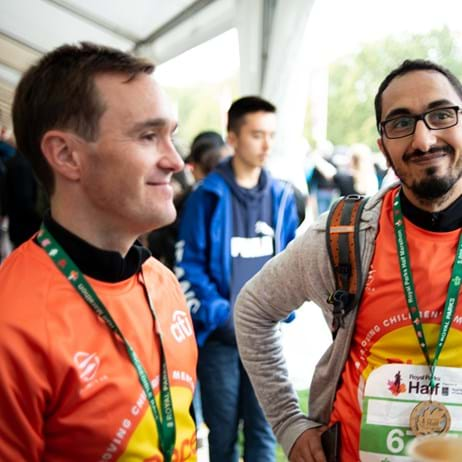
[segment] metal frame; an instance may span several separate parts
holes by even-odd
[[[142,40],[138,40],[133,47],[132,52],[136,52],[140,47],[151,44],[158,39],[180,25],[187,20],[217,0],[197,0],[188,7],[181,11],[171,19],[155,30]]]

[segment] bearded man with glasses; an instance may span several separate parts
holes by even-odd
[[[462,125],[458,119],[462,102],[462,84],[450,71],[432,62],[423,60],[407,60],[389,74],[380,85],[375,101],[376,120],[379,133],[378,145],[401,182],[368,199],[361,216],[359,243],[363,279],[360,286],[361,298],[353,310],[346,314],[331,346],[318,363],[310,388],[309,416],[302,413],[289,382],[276,325],[295,307],[312,300],[319,305],[330,324],[334,308],[327,301],[335,286],[326,246],[326,214],[282,253],[272,259],[243,289],[236,303],[235,314],[236,331],[241,358],[274,432],[291,462],[359,461],[410,461],[407,451],[408,444],[417,436],[451,431],[455,436],[462,432],[462,417],[458,411],[462,403],[462,357],[462,303],[458,297],[462,276]],[[336,428],[338,454],[327,454],[321,443],[321,435],[328,430],[331,435]]]

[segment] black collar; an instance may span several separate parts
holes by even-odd
[[[142,264],[150,255],[149,251],[136,242],[131,248],[124,259],[119,252],[113,251],[106,251],[93,246],[72,233],[60,225],[52,218],[50,213],[46,213],[44,217],[44,223],[47,229],[63,248],[81,271],[86,275],[95,279],[105,282],[115,283],[126,279],[139,272]]]
[[[462,196],[460,197],[447,208],[439,212],[428,212],[418,208],[409,201],[401,188],[400,195],[401,203],[403,215],[414,224],[419,227],[429,231],[442,232],[446,232],[453,231],[462,227]]]

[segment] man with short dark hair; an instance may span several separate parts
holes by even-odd
[[[184,166],[172,143],[172,135],[177,125],[170,102],[151,76],[154,66],[150,63],[117,50],[88,43],[65,45],[49,53],[27,71],[17,87],[13,107],[14,129],[19,150],[29,159],[38,177],[50,195],[51,211],[46,214],[39,233],[18,248],[0,267],[0,460],[59,461],[150,460],[154,461],[195,460],[195,429],[189,410],[194,388],[197,352],[190,317],[183,295],[174,275],[153,258],[136,240],[138,235],[174,221],[173,191],[170,182],[172,175]]]
[[[237,462],[239,455],[237,440],[239,422],[243,420],[244,460],[251,462],[269,462],[274,460],[275,444],[274,437],[258,403],[251,385],[240,361],[235,338],[233,322],[233,306],[239,290],[272,256],[282,250],[294,236],[298,221],[292,188],[287,184],[273,179],[263,167],[271,148],[276,127],[275,106],[259,97],[244,97],[234,102],[228,113],[228,143],[234,150],[234,155],[226,159],[192,192],[183,208],[180,221],[176,271],[186,295],[192,316],[199,348],[198,377],[200,381],[204,419],[209,429],[209,448],[211,462]]]
[[[406,450],[408,443],[416,436],[448,432],[459,436],[462,426],[459,409],[461,405],[462,359],[460,352],[462,337],[462,300],[458,297],[462,273],[462,125],[460,121],[462,106],[462,85],[449,70],[429,61],[415,60],[405,62],[387,76],[379,88],[375,101],[379,138],[377,144],[401,181],[367,200],[359,227],[359,248],[363,278],[358,289],[361,299],[348,313],[336,312],[328,301],[336,286],[326,247],[326,214],[284,252],[272,260],[241,292],[235,310],[236,330],[241,357],[273,429],[291,462],[358,461],[410,461]],[[274,325],[293,308],[310,299],[320,306],[336,334],[332,345],[318,363],[310,388],[309,417],[302,413],[290,384]],[[321,435],[328,428],[323,448],[330,450],[328,460],[321,444]],[[336,459],[335,448],[341,447]]]

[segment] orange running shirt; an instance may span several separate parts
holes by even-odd
[[[130,361],[124,345],[97,316],[60,272],[42,249],[30,240],[13,253],[0,268],[0,461],[100,462],[107,461],[137,461],[162,462],[163,458],[158,448],[157,428],[134,367]],[[159,397],[160,352],[155,327],[162,332],[176,422],[176,443],[173,462],[196,461],[196,441],[194,424],[189,412],[195,385],[197,352],[191,321],[181,289],[173,274],[152,257],[143,264],[143,272],[160,324],[155,326],[145,295],[141,276],[137,275],[118,283],[107,283],[87,278],[135,351],[151,379],[157,402]]]
[[[361,417],[361,406],[364,387],[370,373],[376,368],[385,364],[394,363],[425,365],[425,360],[412,325],[403,290],[392,219],[392,201],[397,193],[396,188],[385,195],[381,213],[375,251],[358,313],[349,356],[341,377],[341,385],[336,395],[331,423],[341,421],[341,460],[345,462],[358,461]],[[444,232],[432,232],[421,229],[404,218],[412,271],[418,304],[430,353],[432,359],[438,335],[460,231]],[[462,340],[462,296],[458,302],[454,320],[438,363],[441,366],[462,367],[462,356],[459,351]]]

